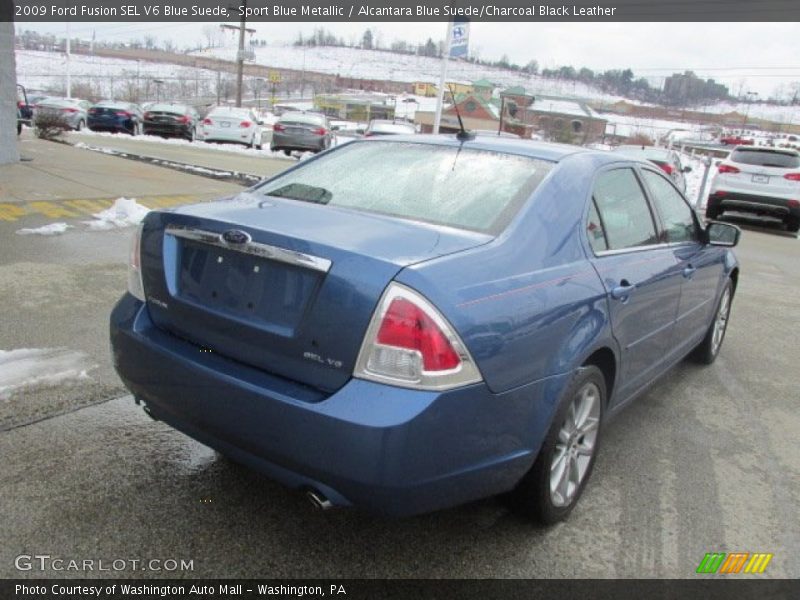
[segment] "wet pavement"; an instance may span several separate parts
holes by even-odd
[[[705,552],[769,552],[775,555],[763,577],[800,577],[800,457],[797,379],[800,275],[799,240],[761,231],[745,231],[738,253],[743,269],[721,358],[710,368],[683,362],[607,427],[593,478],[569,521],[546,530],[512,515],[500,500],[491,499],[421,517],[399,520],[379,518],[354,510],[314,512],[304,497],[240,466],[145,415],[126,394],[111,367],[107,337],[108,313],[125,286],[125,262],[130,229],[94,233],[76,229],[52,238],[14,235],[19,223],[0,221],[0,302],[3,308],[0,349],[67,348],[86,356],[89,380],[35,385],[0,400],[0,532],[0,577],[80,576],[421,577],[692,577]],[[192,571],[57,572],[17,571],[13,562],[19,554],[47,554],[67,559],[192,560]]]

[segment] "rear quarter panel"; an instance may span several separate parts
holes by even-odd
[[[580,238],[585,206],[596,157],[579,154],[564,158],[544,180],[509,228],[490,244],[404,269],[395,279],[418,290],[432,301],[455,327],[474,358],[489,388],[497,393],[574,369],[596,348],[614,344],[609,327],[606,294],[602,283],[587,258]]]

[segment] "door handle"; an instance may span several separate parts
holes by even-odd
[[[630,294],[634,289],[635,285],[629,283],[627,279],[622,279],[619,285],[611,289],[611,296],[615,299],[621,300],[623,302],[627,302]]]
[[[692,278],[697,269],[690,264],[684,268],[682,273],[685,278],[690,279]]]

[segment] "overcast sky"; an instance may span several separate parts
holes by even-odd
[[[663,77],[675,72],[689,69],[728,85],[733,95],[741,90],[758,92],[761,97],[771,96],[779,85],[789,86],[800,79],[800,27],[796,23],[471,23],[470,50],[484,59],[497,59],[506,54],[513,63],[524,64],[535,58],[543,68],[569,65],[597,70],[632,68],[636,76]],[[423,42],[429,37],[438,40],[444,37],[446,24],[442,23],[252,23],[247,24],[257,30],[256,36],[277,44],[293,42],[299,31],[310,33],[320,25],[347,40],[359,40],[367,27],[379,32],[384,46],[399,38],[411,42]],[[116,39],[121,41],[152,35],[162,40],[170,38],[180,47],[201,44],[204,23],[75,23],[71,24],[72,36],[90,39],[94,30],[98,39]],[[64,31],[65,24],[17,24],[19,28],[59,33]]]

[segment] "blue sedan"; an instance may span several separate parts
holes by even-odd
[[[409,516],[507,492],[516,509],[547,524],[566,518],[587,484],[607,420],[688,354],[710,365],[720,352],[740,271],[732,249],[740,235],[732,224],[700,222],[687,201],[657,166],[615,154],[497,137],[395,136],[357,141],[320,154],[234,197],[148,215],[133,240],[128,289],[111,314],[111,339],[116,370],[147,413],[228,456],[305,493],[319,507],[352,505],[385,514]]]

